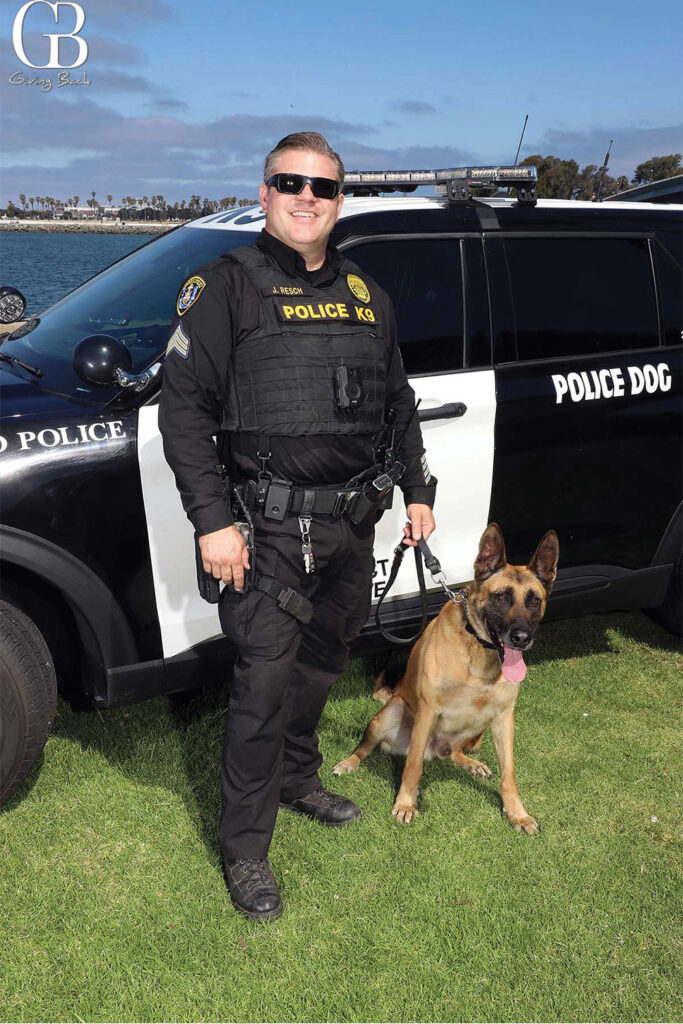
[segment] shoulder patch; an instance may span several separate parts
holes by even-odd
[[[166,352],[167,357],[174,349],[182,358],[187,359],[188,355],[190,340],[184,331],[180,322],[168,341]]]
[[[352,274],[347,274],[347,282],[349,289],[354,297],[367,304],[370,300],[370,293],[364,281],[359,276]]]
[[[198,298],[204,288],[206,283],[203,278],[197,276],[193,276],[187,280],[180,290],[177,302],[177,309],[178,315],[183,315],[194,303]]]

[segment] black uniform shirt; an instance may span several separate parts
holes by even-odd
[[[262,466],[257,458],[258,436],[246,433],[221,433],[222,410],[228,403],[228,367],[232,348],[260,324],[261,303],[257,292],[242,266],[227,255],[196,270],[206,286],[182,315],[174,320],[172,342],[179,324],[183,331],[179,343],[168,345],[158,417],[166,458],[174,472],[185,510],[199,536],[231,525],[232,521],[216,466],[219,460],[240,478],[255,478]],[[313,434],[300,437],[271,436],[271,472],[299,484],[342,484],[374,463],[372,435]],[[400,439],[410,419],[400,455],[407,469],[400,483],[406,503],[416,502],[433,505],[436,483],[421,457],[424,451],[417,415],[410,420],[416,401],[406,377],[397,343],[394,310],[388,295],[373,282],[372,290],[379,313],[378,319],[385,324],[384,338],[387,349],[386,407],[396,409],[396,437]],[[333,245],[328,246],[323,267],[309,272],[300,253],[263,230],[255,243],[289,276],[321,288],[336,281],[343,258]]]

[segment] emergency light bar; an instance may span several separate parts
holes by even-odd
[[[533,166],[512,167],[506,166],[471,166],[451,169],[396,171],[353,171],[345,174],[343,191],[347,194],[360,195],[377,195],[383,192],[412,191],[423,185],[434,185],[437,195],[446,195],[451,202],[466,202],[473,199],[470,188],[486,188],[495,191],[502,188],[516,188],[519,204],[534,205],[536,201],[537,168]]]

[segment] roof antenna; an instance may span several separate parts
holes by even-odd
[[[524,124],[518,146],[517,152],[515,158],[514,165],[516,168],[518,158],[528,119],[528,112],[525,116]]]
[[[594,200],[596,202],[600,202],[600,194],[610,156],[613,140],[611,138],[608,150],[605,156],[603,165],[600,169],[600,176]]]

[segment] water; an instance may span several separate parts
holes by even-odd
[[[20,232],[2,232],[0,236],[0,286],[10,285],[19,289],[27,300],[27,313],[39,313],[88,278],[154,237],[156,235],[90,233],[76,234],[66,233],[60,234]]]

